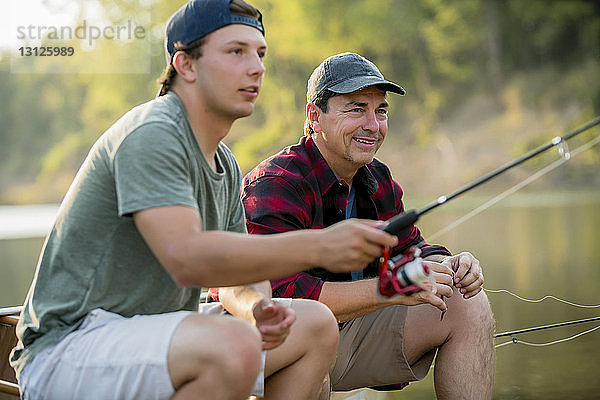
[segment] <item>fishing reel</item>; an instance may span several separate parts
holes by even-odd
[[[404,253],[390,260],[389,258],[391,250],[385,247],[383,255],[380,260],[378,290],[378,294],[384,297],[388,298],[398,294],[402,294],[409,295],[424,290],[424,285],[432,282],[432,278],[431,272],[427,265],[423,264],[422,258],[420,257],[421,251],[418,247],[413,246]]]

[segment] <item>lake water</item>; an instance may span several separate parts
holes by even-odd
[[[600,305],[598,290],[600,279],[600,190],[566,193],[517,193],[437,238],[434,242],[443,244],[455,252],[470,251],[480,259],[485,275],[485,288],[490,289],[506,289],[528,299],[538,299],[546,295],[553,295],[579,304]],[[600,373],[598,369],[600,354],[600,329],[575,339],[550,346],[536,347],[519,344],[511,344],[496,348],[496,370],[494,399],[546,400],[551,399],[600,399]],[[502,332],[572,320],[600,316],[600,308],[577,308],[551,300],[538,303],[526,303],[504,293],[488,293],[496,321],[497,332]],[[25,297],[44,238],[23,235],[19,239],[0,239],[0,307],[20,304]],[[427,239],[488,199],[483,197],[466,197],[423,216],[418,223]],[[400,399],[421,400],[435,398],[431,373],[425,381],[412,384],[401,392],[381,393],[361,391],[343,395],[336,394],[333,398],[350,400],[369,399]],[[545,343],[572,336],[600,325],[600,321],[518,335],[518,339],[533,343]],[[407,199],[407,208],[419,208],[430,202]],[[508,342],[511,338],[497,338],[496,345]],[[0,232],[4,220],[0,209]],[[42,213],[33,219],[39,222],[43,219]],[[48,228],[40,223],[38,230],[44,231]],[[51,214],[56,211],[49,207],[46,211]]]

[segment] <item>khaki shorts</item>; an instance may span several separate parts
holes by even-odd
[[[423,379],[426,375],[432,363],[436,350],[431,351],[425,354],[413,365],[409,365],[403,350],[403,337],[407,306],[394,305],[377,310],[366,315],[346,322],[340,325],[340,339],[338,347],[338,354],[335,365],[330,375],[331,383],[334,391],[345,391],[360,388],[400,384]]]

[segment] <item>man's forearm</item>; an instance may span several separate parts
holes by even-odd
[[[317,257],[313,257],[306,252],[305,244],[310,235],[316,233],[309,231],[298,231],[277,235],[246,235],[229,232],[213,231],[207,231],[188,236],[183,242],[175,242],[169,250],[170,259],[160,260],[162,263],[181,286],[201,287],[216,287],[232,285],[244,285],[269,279],[279,275],[289,275],[304,269],[308,269],[317,264]]]
[[[211,230],[203,231],[198,211],[190,207],[172,206],[147,209],[134,213],[134,220],[137,228],[156,257],[180,287],[216,287],[242,285],[289,275],[315,267],[327,266],[332,272],[346,272],[360,267],[379,255],[383,246],[396,246],[397,238],[377,228],[381,226],[381,222],[360,220],[348,220],[323,229],[310,229],[287,232],[274,235],[251,235]]]
[[[329,307],[339,322],[344,322],[367,314],[378,309],[394,304],[399,302],[380,298],[377,293],[378,278],[362,280],[349,282],[325,282],[321,290],[319,301],[323,303]]]

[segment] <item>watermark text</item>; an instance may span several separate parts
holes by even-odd
[[[94,45],[94,42],[100,39],[117,40],[142,40],[146,39],[147,32],[143,26],[135,24],[133,21],[129,20],[123,25],[108,25],[102,27],[90,24],[84,19],[81,24],[75,27],[69,26],[21,25],[16,28],[16,38],[19,40],[55,40],[68,41],[78,39],[86,42],[90,47]]]

